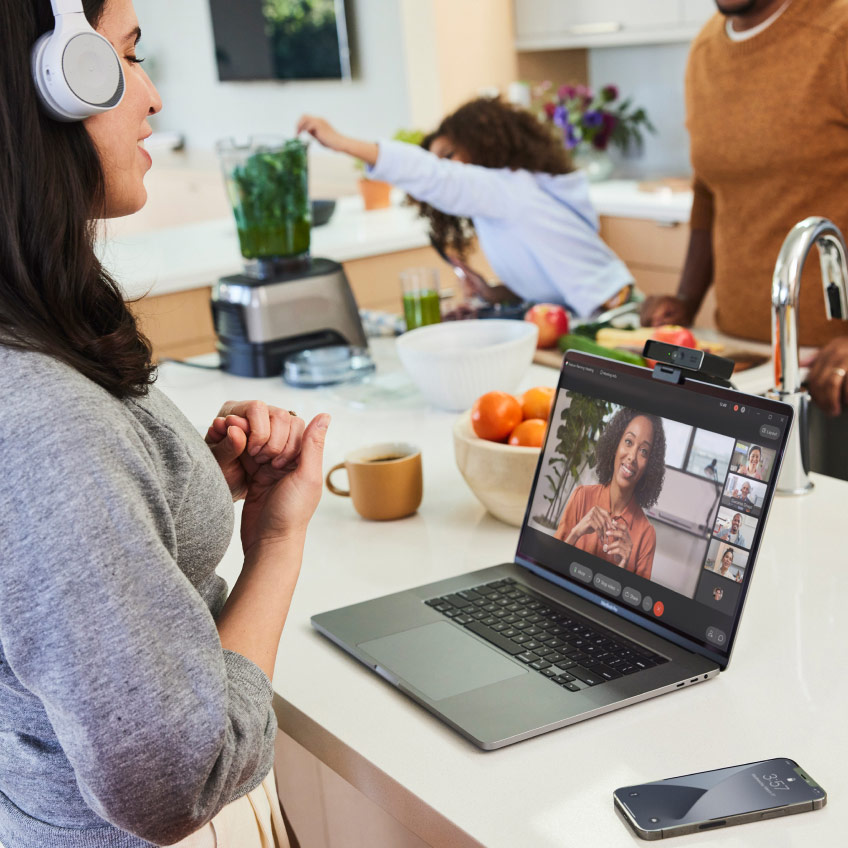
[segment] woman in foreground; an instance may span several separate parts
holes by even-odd
[[[573,491],[563,511],[555,537],[645,578],[650,580],[656,544],[656,532],[642,510],[655,504],[662,489],[665,472],[665,437],[661,419],[652,415],[645,415],[626,407],[619,410],[608,423],[598,441],[596,473],[600,484],[579,486]]]
[[[149,346],[93,249],[94,219],[135,213],[147,199],[142,179],[152,163],[142,144],[151,131],[147,121],[162,105],[135,52],[140,32],[131,0],[85,0],[86,19],[115,47],[126,87],[119,105],[81,121],[55,121],[39,106],[29,60],[35,39],[55,25],[49,0],[5,0],[0,6],[0,157],[0,438],[5,466],[0,485],[0,839],[8,848],[186,846],[287,846],[271,770],[276,730],[270,683],[279,639],[301,563],[306,526],[320,498],[323,444],[329,419],[320,415],[307,426],[287,412],[256,402],[226,403],[203,440],[171,402],[157,390]],[[230,595],[215,570],[233,534],[233,500],[243,498],[243,570]]]

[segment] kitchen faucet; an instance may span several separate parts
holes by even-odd
[[[808,217],[794,226],[787,236],[781,248],[774,271],[772,285],[772,341],[776,386],[767,396],[791,404],[795,412],[795,422],[789,438],[777,489],[780,494],[804,494],[812,489],[813,484],[809,477],[809,427],[808,416],[809,394],[801,387],[798,335],[798,310],[802,270],[813,243],[818,248],[825,299],[825,308],[828,319],[843,319],[848,317],[848,269],[846,244],[840,231],[830,220],[820,217]]]

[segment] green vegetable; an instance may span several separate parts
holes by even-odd
[[[631,364],[645,366],[647,361],[639,355],[620,350],[605,347],[581,335],[565,334],[558,339],[557,346],[562,351],[575,350],[604,357]]]
[[[576,326],[571,329],[571,333],[592,340],[596,339],[599,330],[609,325],[609,322],[592,322],[588,323],[582,324]]]
[[[236,221],[242,255],[249,259],[269,257],[290,257],[307,253],[310,245],[311,211],[308,191],[307,146],[297,139],[287,140],[280,148],[270,148],[254,153],[243,162],[232,167],[227,176],[228,192]]]

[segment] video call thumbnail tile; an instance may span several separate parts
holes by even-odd
[[[720,507],[713,528],[713,535],[720,540],[728,542],[746,549],[750,549],[758,523],[757,519],[746,513],[737,511],[728,507]]]
[[[704,567],[705,569],[737,583],[741,583],[743,579],[749,552],[716,539],[711,542],[707,555]]]
[[[709,570],[705,570],[696,592],[696,601],[718,610],[726,615],[731,616],[735,611],[742,587],[734,580],[729,580]]]
[[[721,501],[721,505],[757,517],[761,514],[767,488],[766,483],[750,479],[731,473],[727,479]]]
[[[768,483],[774,466],[776,451],[772,449],[764,448],[756,443],[738,441],[736,445],[730,463],[730,471],[752,479]]]

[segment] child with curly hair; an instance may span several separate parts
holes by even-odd
[[[634,280],[624,264],[600,238],[598,217],[591,204],[585,175],[573,169],[568,153],[547,127],[529,112],[495,98],[477,98],[445,118],[420,147],[397,141],[368,142],[344,136],[321,117],[303,116],[297,132],[308,132],[324,146],[364,160],[372,177],[390,182],[418,201],[424,216],[430,219],[432,244],[443,253],[448,252],[463,261],[475,234],[489,262],[504,286],[477,285],[474,292],[490,301],[512,299],[563,304],[580,317],[589,316],[632,285]]]

